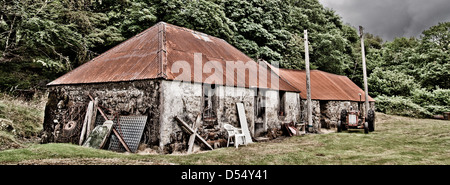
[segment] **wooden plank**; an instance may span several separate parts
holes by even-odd
[[[123,145],[127,152],[128,152],[132,153],[128,146],[120,135],[114,127],[112,130],[113,132],[116,136],[121,144]]]
[[[196,133],[199,126],[200,126],[201,117],[200,113],[197,117],[196,121],[193,125],[194,132],[193,134],[192,133],[189,139],[188,146],[188,148],[187,153],[189,154],[193,152],[194,141],[195,139],[195,134],[194,134],[195,132]]]
[[[82,145],[85,139],[86,134],[88,127],[88,123],[91,117],[93,107],[93,103],[94,102],[90,101],[87,109],[84,121],[82,127],[82,129],[79,141],[79,145]]]
[[[92,117],[94,111],[93,106],[94,108],[94,103],[95,102],[91,101],[90,100],[87,112],[87,118],[86,133],[86,137],[84,138],[88,138],[91,131],[92,129],[93,131],[92,119],[93,115]]]
[[[95,123],[97,114],[98,102],[98,98],[95,98],[93,106],[93,108],[90,124],[90,130],[89,128],[88,133],[91,133],[95,126]]]
[[[195,133],[196,138],[196,140],[206,145],[209,149],[213,150],[213,147],[206,142],[201,136],[194,132],[194,130],[193,129],[189,127],[189,125],[182,120],[176,116],[175,117],[175,118],[181,126],[182,128],[184,127],[183,131],[184,129],[188,134],[192,134]]]
[[[254,142],[252,141],[250,133],[248,127],[247,120],[245,115],[245,111],[243,103],[236,103],[237,109],[238,110],[239,122],[240,122],[242,131],[245,136],[246,141],[244,142],[247,144]]]

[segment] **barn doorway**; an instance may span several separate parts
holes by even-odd
[[[319,101],[320,105],[320,120],[321,128],[331,129],[329,118],[327,117],[328,111],[328,102],[330,102],[325,100],[321,100]]]

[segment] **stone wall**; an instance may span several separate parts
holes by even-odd
[[[178,116],[187,123],[191,124],[195,122],[197,116],[202,114],[204,108],[203,89],[203,85],[198,83],[171,81],[163,81],[161,86],[163,90],[162,102],[161,127],[161,140],[160,147],[168,153],[175,151],[181,151],[186,149],[188,137],[180,128],[174,117]],[[240,128],[239,121],[237,112],[236,103],[243,103],[244,105],[249,130],[253,135],[254,125],[254,90],[245,88],[221,86],[214,86],[212,95],[214,118],[216,119],[206,121],[202,119],[201,125],[198,129],[198,133],[207,140],[213,140],[226,139],[226,132],[222,126],[227,123]],[[209,86],[207,83],[205,86]]]
[[[321,101],[321,123],[322,127],[331,128],[335,128],[340,118],[340,114],[343,109],[350,110],[350,106],[352,106],[354,110],[358,110],[358,102],[352,101]],[[370,109],[374,110],[375,106],[375,102],[370,102],[369,107],[370,105]],[[365,109],[364,104],[363,101],[360,105],[363,112]]]
[[[321,128],[328,128],[326,129],[335,128],[337,122],[340,118],[340,114],[343,109],[349,110],[351,105],[354,109],[358,109],[358,102],[350,101],[340,101],[312,100],[313,108],[313,123],[314,127]],[[306,123],[307,122],[306,115],[306,100],[302,100],[302,116],[301,120]],[[370,108],[374,110],[375,106],[375,102],[370,102]],[[363,110],[365,109],[362,102],[361,104]]]
[[[281,124],[284,123],[294,122],[295,123],[300,120],[300,100],[299,93],[293,92],[285,92],[284,97],[280,100],[279,91],[271,90],[267,90],[265,94],[266,102],[266,120],[267,124],[266,128],[272,128],[281,129]],[[280,103],[283,103],[284,107],[283,115],[280,112]]]
[[[255,90],[246,88],[238,87],[221,86],[217,86],[216,92],[217,96],[218,103],[216,109],[218,120],[218,128],[223,128],[223,124],[230,124],[236,127],[241,127],[239,123],[239,119],[237,110],[236,103],[243,103],[245,111],[248,127],[252,136],[254,133],[254,106]]]
[[[296,92],[286,92],[285,97],[285,111],[286,109],[285,117],[282,119],[289,122],[292,121],[295,123],[300,121],[301,116],[300,111],[300,94]]]
[[[266,124],[265,128],[272,129],[280,129],[281,127],[280,121],[279,118],[279,102],[280,104],[279,95],[279,91],[269,90],[268,89],[265,93],[266,104],[265,123],[263,124]]]
[[[204,107],[204,99],[203,90],[208,84],[204,85],[197,83],[170,81],[162,81],[161,86],[163,94],[161,100],[162,104],[161,117],[161,139],[160,148],[169,153],[176,151],[184,151],[186,148],[188,137],[180,128],[174,117],[178,116],[188,124],[194,123],[197,115],[202,114]],[[255,137],[255,102],[257,90],[252,88],[233,87],[225,86],[213,86],[212,101],[214,116],[214,120],[208,120],[202,119],[201,125],[198,129],[198,133],[209,142],[214,142],[228,137],[226,132],[223,128],[224,124],[230,124],[236,127],[241,127],[237,111],[236,103],[243,103],[249,130],[252,137]],[[270,90],[265,90],[264,97],[266,108],[264,116],[266,132],[268,128],[280,129],[283,122],[295,122],[300,119],[299,97],[298,93],[286,92],[283,101],[285,101],[286,111],[285,115],[280,117],[278,114],[279,106],[279,96],[278,91]]]
[[[320,131],[321,126],[320,121],[320,102],[317,100],[312,100],[312,114],[313,130],[316,131]],[[307,111],[307,100],[302,99],[301,102],[301,121],[303,124],[304,122],[306,126],[304,127],[308,128]]]
[[[161,125],[160,130],[161,136],[161,140],[159,144],[161,150],[166,150],[166,153],[171,153],[174,151],[185,149],[188,138],[188,136],[182,131],[174,117],[177,116],[189,124],[194,123],[198,115],[201,114],[202,108],[202,85],[198,83],[183,82],[175,81],[162,81],[161,86],[163,94],[161,101],[162,106],[161,113]]]
[[[49,100],[46,106],[44,125],[44,129],[46,137],[45,142],[67,142],[78,143],[80,129],[76,131],[75,140],[68,140],[58,136],[65,124],[76,119],[79,129],[84,119],[85,108],[90,100],[88,94],[99,99],[99,105],[124,115],[148,115],[147,125],[142,140],[149,147],[156,147],[164,153],[171,153],[175,151],[185,151],[189,136],[183,132],[174,118],[178,116],[188,124],[194,123],[198,115],[202,115],[204,107],[203,85],[198,83],[158,80],[147,80],[143,81],[71,85],[53,86],[49,88]],[[255,137],[255,116],[256,89],[252,88],[231,87],[225,86],[214,86],[212,96],[213,120],[202,120],[201,125],[198,129],[198,133],[209,141],[225,140],[226,145],[227,132],[222,128],[225,123],[240,127],[236,104],[243,102],[250,134]],[[279,115],[280,96],[278,91],[270,90],[265,90],[262,95],[265,102],[264,125],[264,132],[267,132],[267,128],[274,129],[280,129],[282,123],[293,122],[300,120],[299,93],[285,92],[283,98],[285,109],[283,116]],[[70,117],[76,111],[80,113],[77,118]]]
[[[62,128],[70,121],[76,122],[76,128],[81,128],[82,122],[84,120],[85,110],[90,99],[88,94],[99,99],[99,105],[116,112],[120,112],[121,115],[148,115],[147,123],[142,140],[145,144],[154,145],[159,144],[160,96],[160,80],[146,80],[144,81],[110,83],[88,84],[52,86],[48,88],[48,101],[46,105],[44,123],[44,133],[43,142],[67,142],[78,143],[79,137],[79,130],[75,131],[68,137],[67,132]],[[108,112],[105,108],[104,111]]]

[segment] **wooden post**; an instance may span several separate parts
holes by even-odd
[[[89,128],[88,133],[91,133],[92,131],[95,127],[96,118],[97,114],[98,102],[98,98],[96,97],[94,101],[93,109],[91,119],[90,126],[90,130]]]
[[[93,101],[90,101],[88,105],[88,106],[85,117],[82,127],[82,129],[79,141],[79,145],[82,145],[85,139],[87,134],[85,133],[90,129],[89,125],[91,120],[92,114],[93,105]]]
[[[192,133],[189,139],[188,146],[188,148],[187,153],[189,154],[193,152],[194,141],[196,136],[195,137],[198,127],[200,126],[201,118],[201,114],[199,114],[196,120],[194,124],[193,122],[193,127],[192,127],[194,131],[194,133]]]
[[[362,56],[363,74],[364,85],[365,97],[365,105],[364,116],[366,119],[367,122],[367,114],[369,109],[368,94],[367,74],[366,68],[365,51],[364,44],[363,31],[363,27],[361,26],[359,26],[360,35],[361,45]]]
[[[198,134],[194,132],[194,130],[186,123],[182,120],[176,116],[175,115],[175,120],[179,123],[181,127],[186,133],[191,134],[195,133],[196,138],[196,140],[206,145],[209,149],[213,150],[214,148],[210,145]]]
[[[308,35],[307,30],[304,30],[304,36],[305,54],[305,61],[306,77],[306,81],[307,87],[306,85],[307,91],[307,110],[308,128],[309,132],[313,132],[312,113],[311,95],[310,80],[310,73],[309,54],[309,50]]]

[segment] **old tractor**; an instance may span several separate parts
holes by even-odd
[[[358,109],[356,110],[355,111],[351,105],[349,111],[345,109],[342,110],[340,116],[340,120],[338,121],[337,128],[337,132],[340,132],[345,131],[349,129],[364,129],[364,133],[368,134],[370,132],[374,131],[375,114],[374,110],[370,109],[369,109],[366,117],[363,116],[360,104],[361,104],[361,94],[359,94],[360,98],[360,100],[358,103]]]

